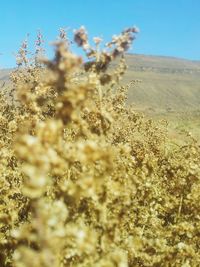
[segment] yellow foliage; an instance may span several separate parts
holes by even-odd
[[[86,29],[82,27],[74,32],[74,41],[83,48],[88,58],[86,62],[71,52],[65,32],[61,29],[60,39],[55,44],[55,56],[53,60],[41,59],[41,35],[39,33],[35,60],[29,63],[26,42],[22,45],[18,55],[18,68],[11,76],[14,88],[13,101],[9,101],[1,92],[0,101],[1,106],[0,115],[0,267],[73,267],[184,266],[200,266],[199,246],[200,242],[200,148],[197,142],[193,139],[182,147],[170,145],[165,123],[158,124],[135,113],[134,108],[126,105],[126,95],[129,85],[125,87],[118,85],[120,79],[126,68],[123,57],[133,41],[137,28],[129,28],[113,38],[104,51],[100,51],[101,38],[94,38],[95,48],[90,45]],[[115,70],[109,66],[118,57],[122,57]]]

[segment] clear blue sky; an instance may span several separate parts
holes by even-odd
[[[85,24],[88,31],[91,36],[103,36],[105,40],[109,40],[109,37],[116,33],[119,33],[123,28],[134,25],[140,28],[140,32],[133,48],[132,52],[145,54],[173,56],[191,59],[200,60],[200,0],[56,0],[1,0],[0,7],[1,22],[0,31],[0,63],[0,68],[14,66],[15,61],[13,53],[16,52],[21,42],[25,37],[27,33],[30,33],[30,41],[33,40],[38,29],[41,29],[47,42],[54,40],[57,35],[57,30],[61,27],[65,27],[69,26],[73,29]]]

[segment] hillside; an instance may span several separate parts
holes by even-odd
[[[7,81],[9,79],[9,75],[11,71],[11,69],[0,69],[0,81]]]
[[[191,111],[199,109],[200,105],[200,61],[192,61],[169,57],[134,55],[128,54],[126,58],[129,67],[125,77],[125,82],[135,79],[141,80],[141,82],[136,84],[134,87],[130,89],[129,96],[129,102],[133,102],[137,108],[144,110],[148,109],[162,111]]]
[[[123,80],[123,84],[135,79],[142,80],[130,89],[128,101],[134,104],[136,108],[147,112],[162,113],[167,111],[172,113],[177,111],[180,112],[192,112],[200,109],[200,61],[193,61],[171,57],[139,55],[133,54],[127,54],[126,58],[128,66],[128,70]],[[0,80],[4,81],[8,80],[9,72],[12,71],[8,69],[6,70],[0,70]]]

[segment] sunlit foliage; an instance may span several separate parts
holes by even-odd
[[[200,266],[200,148],[196,140],[192,139],[182,147],[170,143],[165,122],[156,123],[136,113],[133,107],[126,105],[127,90],[134,85],[135,81],[125,87],[118,84],[126,68],[124,53],[128,50],[138,31],[135,27],[124,30],[102,49],[102,39],[95,37],[93,47],[89,42],[86,28],[82,27],[74,32],[74,42],[84,50],[87,60],[84,60],[70,51],[70,43],[64,30],[60,30],[60,36],[55,43],[55,55],[53,61],[43,57],[42,36],[39,32],[36,44],[36,55],[33,60],[29,58],[27,42],[23,43],[17,55],[18,68],[11,75],[13,89],[8,97],[2,89],[0,99],[0,267],[83,267],[174,266],[191,267]],[[113,69],[112,62],[119,57],[117,68]]]

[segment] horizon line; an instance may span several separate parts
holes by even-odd
[[[194,59],[182,57],[176,56],[165,55],[157,54],[150,54],[138,53],[132,52],[128,52],[126,53],[125,54],[125,55],[138,56],[155,57],[160,58],[158,57],[162,58],[175,59],[187,61],[198,63],[200,63],[200,59]],[[0,65],[0,70],[11,69],[17,68],[16,64],[15,66],[1,67]]]

